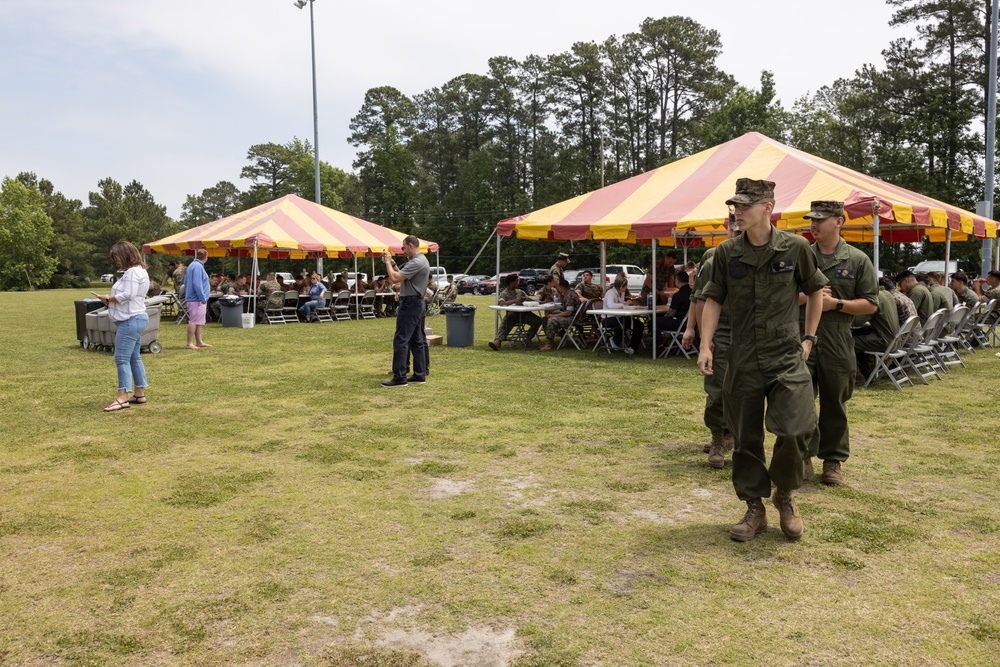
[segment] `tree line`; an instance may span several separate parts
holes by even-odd
[[[358,150],[351,174],[321,161],[321,200],[324,205],[441,243],[441,263],[453,271],[464,270],[500,220],[570,198],[610,183],[642,173],[754,130],[856,170],[971,210],[982,197],[990,0],[886,0],[894,9],[892,24],[912,27],[916,37],[894,40],[882,51],[883,62],[870,64],[799,99],[786,108],[778,98],[773,75],[764,69],[757,87],[742,86],[716,64],[723,47],[719,33],[682,15],[645,20],[636,31],[599,42],[579,42],[561,54],[489,58],[485,74],[463,74],[426,91],[408,94],[390,86],[371,87],[350,124],[349,142]],[[109,269],[106,250],[120,238],[140,244],[291,193],[313,200],[315,187],[312,146],[294,137],[288,142],[251,145],[240,176],[251,184],[245,191],[226,179],[186,199],[179,220],[171,220],[141,184],[101,180],[86,205],[63,197],[48,180],[24,173],[3,182],[1,242],[30,226],[35,240],[22,251],[35,257],[0,259],[0,289],[20,288],[28,275],[35,285],[59,285]],[[504,240],[503,267],[548,266],[557,249],[549,244]],[[921,258],[942,258],[944,246],[884,245],[883,265],[899,269]],[[621,243],[608,248],[610,260],[648,264],[647,252]],[[980,243],[972,241],[953,247],[953,256],[978,262]],[[597,260],[594,243],[578,243],[572,250],[581,263]],[[486,252],[472,270],[492,274],[493,258]]]

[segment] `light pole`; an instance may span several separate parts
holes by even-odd
[[[320,167],[318,143],[318,112],[315,43],[313,9],[314,0],[294,0],[293,4],[301,10],[308,4],[310,9],[310,26],[311,48],[313,104],[314,130],[314,157],[315,203],[321,204],[320,183]],[[317,273],[323,275],[323,257],[318,257],[317,262]]]

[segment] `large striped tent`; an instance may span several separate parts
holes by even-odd
[[[919,241],[925,235],[934,240],[964,240],[969,234],[980,238],[996,235],[997,223],[964,210],[849,169],[775,141],[757,132],[749,134],[654,170],[533,212],[500,222],[497,229],[499,235],[538,240],[657,241],[660,245],[703,241],[711,245],[724,238],[723,222],[728,212],[725,202],[734,192],[736,178],[770,179],[776,183],[776,203],[772,219],[777,226],[792,229],[809,227],[803,216],[809,211],[811,201],[823,199],[844,201],[848,218],[843,232],[846,240],[872,242],[876,227],[884,240],[895,242]]]
[[[211,257],[233,256],[253,257],[255,242],[258,256],[277,259],[344,258],[378,254],[386,250],[396,254],[402,254],[402,242],[406,234],[340,212],[293,195],[288,195],[240,213],[184,231],[143,246],[142,252],[192,256],[197,248],[205,248]],[[439,244],[421,240],[420,249],[422,253],[436,252]]]

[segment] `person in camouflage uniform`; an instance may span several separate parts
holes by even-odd
[[[906,320],[917,315],[916,307],[911,299],[900,291],[895,283],[891,279],[885,278],[882,280],[889,280],[892,284],[892,288],[888,291],[895,304],[897,312],[899,326],[905,323]]]
[[[495,339],[487,344],[491,349],[499,351],[510,331],[516,325],[523,324],[528,326],[525,342],[526,347],[533,347],[533,341],[542,322],[542,318],[534,313],[526,312],[522,313],[508,312],[501,322]],[[528,298],[527,293],[517,287],[519,278],[515,272],[505,277],[504,282],[505,287],[498,295],[498,306],[522,305]]]
[[[558,293],[558,285],[559,277],[553,274],[549,274],[545,279],[543,287],[536,291],[535,298],[540,303],[546,303],[553,302]]]
[[[811,220],[811,233],[815,240],[811,247],[819,270],[827,279],[828,285],[822,288],[822,313],[816,333],[818,339],[807,361],[812,378],[813,394],[819,398],[819,413],[805,461],[805,477],[812,476],[811,457],[818,456],[823,462],[822,483],[830,485],[843,483],[841,465],[848,459],[850,451],[847,403],[853,395],[857,372],[855,347],[851,329],[856,315],[871,315],[878,310],[878,285],[873,264],[863,252],[847,244],[841,237],[841,230],[846,219],[842,201],[820,200],[812,202],[810,211],[804,218]],[[808,297],[800,293],[800,304],[804,307]]]
[[[541,348],[542,352],[552,351],[555,347],[555,338],[561,332],[566,331],[572,322],[574,316],[582,301],[580,296],[570,288],[568,281],[561,279],[558,288],[561,306],[561,310],[555,311],[550,311],[545,319],[545,334],[547,341]]]
[[[927,287],[920,282],[915,274],[909,270],[905,270],[896,275],[896,282],[898,283],[900,291],[904,293],[913,303],[921,323],[924,324],[929,317],[933,314],[933,299]]]
[[[748,508],[742,520],[731,528],[729,535],[735,541],[750,541],[767,528],[766,512],[762,499],[774,493],[772,501],[779,513],[781,530],[788,539],[799,539],[804,529],[792,492],[802,485],[807,444],[816,424],[816,413],[806,361],[811,353],[823,303],[822,287],[827,284],[806,239],[772,227],[770,220],[775,205],[774,182],[738,178],[735,195],[725,203],[733,207],[741,236],[723,242],[716,250],[709,279],[703,290],[702,339],[697,365],[704,374],[714,374],[714,337],[723,303],[728,303],[732,332],[723,387],[726,420],[735,438],[732,478],[737,497],[746,502]],[[808,295],[805,336],[799,335],[799,291]],[[771,461],[767,464],[764,443],[764,427],[776,435]]]
[[[990,270],[985,279],[985,285],[989,286],[984,288],[983,283],[975,283],[976,292],[980,295],[982,301],[987,303],[991,300],[1000,299],[1000,271],[994,270]]]
[[[965,305],[971,309],[975,307],[979,301],[979,297],[973,290],[968,287],[969,280],[967,274],[961,271],[955,273],[951,278],[951,288],[957,299],[958,303]]]
[[[670,297],[668,290],[676,287],[676,265],[677,256],[675,252],[670,251],[657,263],[656,272],[656,305],[666,305]],[[641,303],[646,303],[647,297],[653,293],[652,282],[652,272],[649,272],[640,291],[639,298]]]
[[[603,290],[597,284],[593,283],[593,274],[589,271],[584,271],[581,282],[577,285],[576,292],[583,298],[589,300],[598,299],[603,296]]]
[[[549,274],[557,276],[560,281],[564,278],[564,271],[570,260],[570,256],[566,253],[560,253],[555,263],[550,267]]]
[[[182,261],[178,261],[176,268],[171,272],[171,277],[173,284],[175,296],[180,305],[181,312],[184,312],[184,305],[186,297],[186,291],[184,287],[184,283],[187,267]]]

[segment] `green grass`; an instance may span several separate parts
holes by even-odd
[[[788,543],[775,527],[746,545],[731,542],[726,531],[744,512],[732,491],[730,466],[716,471],[705,465],[702,381],[692,361],[596,356],[589,352],[490,351],[493,319],[485,298],[464,299],[479,304],[474,348],[433,347],[429,383],[390,391],[379,386],[390,365],[391,320],[207,330],[211,350],[186,351],[182,326],[161,325],[162,354],[144,356],[151,382],[149,404],[111,415],[100,412],[115,394],[112,355],[81,350],[75,342],[71,301],[86,291],[0,294],[0,399],[4,405],[0,449],[0,664],[130,665],[289,664],[362,667],[427,667],[441,654],[462,665],[492,651],[513,666],[991,664],[1000,650],[1000,490],[995,469],[997,359],[992,352],[971,355],[943,381],[898,392],[887,385],[856,391],[851,406],[852,457],[844,467],[847,485],[835,489],[808,482],[798,496],[806,532],[798,543]]]

